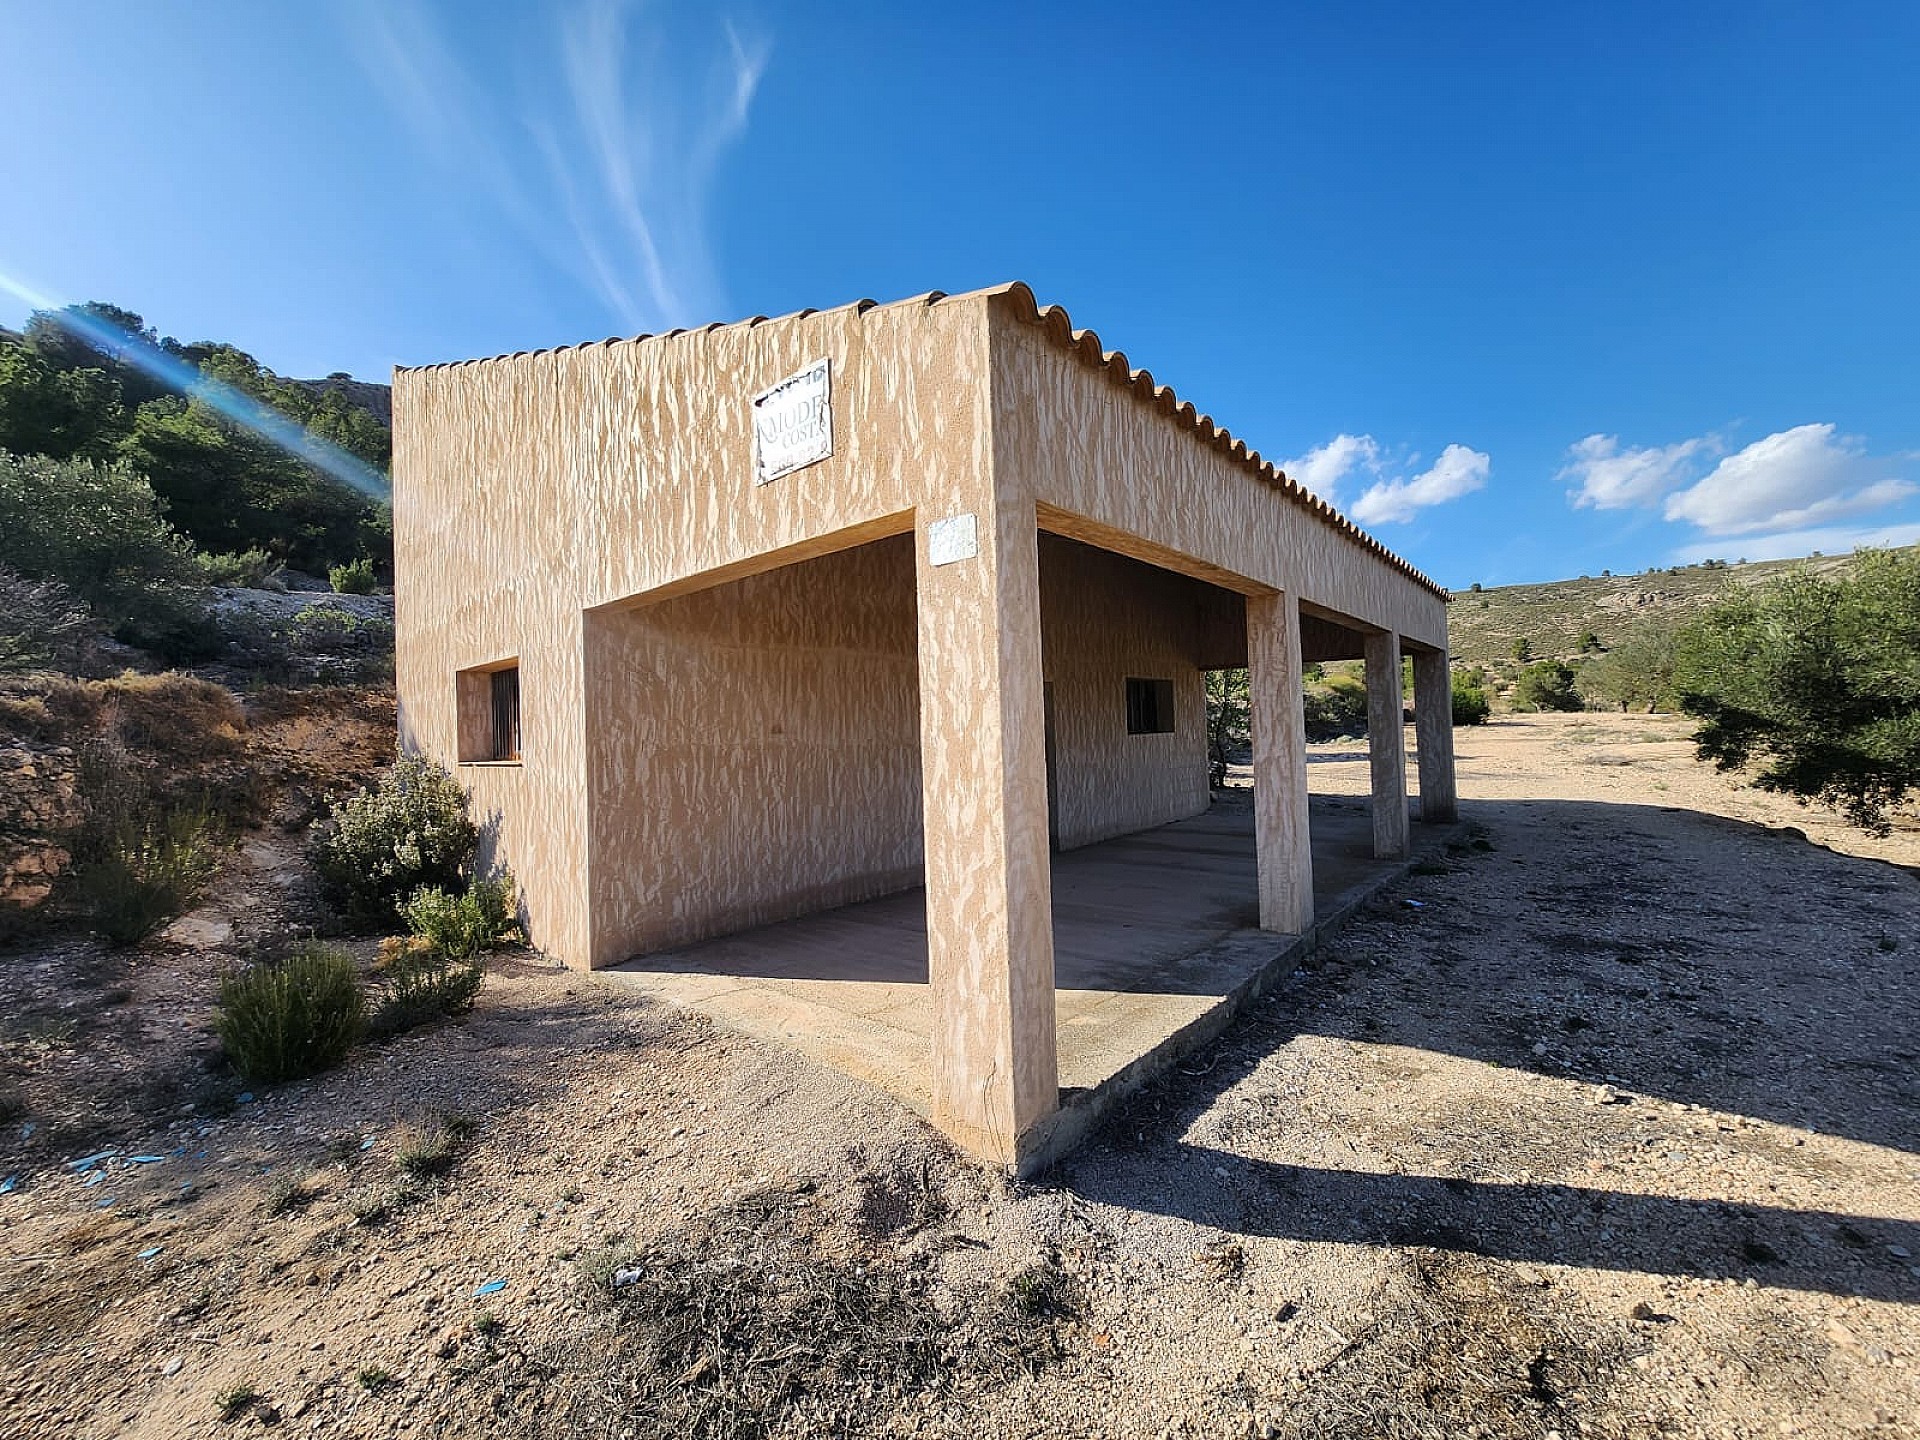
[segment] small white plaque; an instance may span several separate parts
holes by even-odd
[[[928,528],[929,565],[940,566],[973,558],[979,553],[976,516],[972,513],[965,513],[931,522]]]
[[[830,456],[833,449],[831,401],[830,360],[823,358],[753,398],[753,440],[756,483],[763,485]]]

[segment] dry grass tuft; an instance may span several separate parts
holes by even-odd
[[[634,1436],[697,1440],[737,1440],[777,1434],[870,1434],[883,1432],[891,1415],[926,1408],[1036,1372],[1065,1355],[1065,1333],[1081,1307],[1076,1285],[1048,1267],[1034,1267],[1001,1294],[944,1295],[924,1259],[849,1261],[824,1253],[796,1220],[814,1213],[800,1190],[773,1189],[752,1194],[644,1251],[615,1245],[581,1259],[578,1274],[586,1304],[608,1323],[588,1344],[569,1336],[533,1358],[552,1380],[556,1406],[522,1421],[524,1435],[606,1434],[616,1417]]]
[[[1632,1433],[1618,1408],[1594,1403],[1626,1361],[1622,1350],[1584,1347],[1569,1338],[1563,1323],[1495,1287],[1490,1266],[1444,1252],[1405,1250],[1401,1278],[1375,1299],[1378,1315],[1360,1332],[1344,1336],[1327,1327],[1328,1352],[1305,1367],[1298,1390],[1279,1413],[1274,1433],[1284,1440],[1315,1440],[1328,1435],[1364,1435],[1382,1440],[1450,1440],[1463,1435],[1535,1437],[1576,1432],[1588,1440],[1624,1440]]]

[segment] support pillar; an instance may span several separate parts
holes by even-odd
[[[1415,713],[1421,820],[1427,823],[1448,823],[1457,819],[1457,798],[1453,742],[1451,673],[1446,652],[1421,650],[1413,654]]]
[[[1298,596],[1290,592],[1246,598],[1255,825],[1261,928],[1288,934],[1306,933],[1315,923],[1304,723]]]
[[[1372,793],[1373,853],[1377,859],[1403,859],[1410,849],[1406,782],[1399,634],[1389,631],[1365,636],[1364,658],[1368,708],[1368,737]]]
[[[963,1147],[992,1162],[1017,1163],[1021,1136],[1058,1107],[1054,977],[1043,709],[1036,509],[1032,500],[982,498],[974,512],[919,516],[916,536],[927,935],[932,1014],[933,1122]]]

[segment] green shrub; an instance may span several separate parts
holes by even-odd
[[[1364,683],[1350,677],[1340,676],[1331,681],[1326,689],[1310,691],[1304,696],[1305,731],[1308,740],[1321,741],[1339,737],[1365,735],[1367,728],[1367,698]]]
[[[365,595],[373,593],[376,580],[373,562],[368,556],[353,561],[331,567],[328,573],[330,585],[335,592],[342,594]]]
[[[368,1026],[373,1037],[385,1039],[430,1022],[466,1013],[473,1007],[485,973],[478,956],[458,960],[434,948],[431,944],[417,940],[390,958],[383,971],[378,999]]]
[[[517,930],[514,912],[514,888],[510,872],[503,871],[496,877],[475,877],[464,892],[457,896],[437,887],[423,887],[404,905],[402,913],[411,933],[428,941],[440,953],[452,959],[467,959],[511,939]]]
[[[1834,580],[1800,570],[1759,588],[1733,587],[1710,611],[1685,629],[1676,644],[1672,682],[1685,711],[1702,722],[1694,737],[1701,757],[1726,770],[1757,766],[1753,781],[1762,788],[1836,806],[1855,824],[1883,835],[1889,828],[1888,812],[1920,785],[1920,570],[1920,551],[1860,551],[1853,573]]]
[[[204,811],[177,809],[143,817],[129,817],[105,841],[102,855],[77,870],[76,887],[81,903],[94,928],[114,945],[134,944],[189,908],[219,871],[221,844],[216,823]]]
[[[240,552],[196,554],[195,560],[207,584],[218,587],[285,589],[284,583],[273,586],[272,579],[281,567],[265,550],[255,548]]]
[[[1483,688],[1464,681],[1456,679],[1453,685],[1451,698],[1452,718],[1454,726],[1467,726],[1484,724],[1489,719],[1491,708],[1489,699]]]
[[[362,618],[328,601],[307,606],[289,620],[243,611],[230,612],[221,619],[230,664],[282,682],[348,683],[392,680],[395,632],[390,620],[377,616]]]
[[[96,465],[83,460],[56,461],[39,456],[17,456],[0,452],[0,561],[28,579],[60,581],[124,641],[190,652],[200,643],[205,610],[198,597],[203,582],[188,545],[163,516],[159,501],[146,480],[122,464]]]
[[[310,943],[277,962],[259,964],[225,978],[221,983],[215,1029],[239,1073],[256,1083],[277,1083],[316,1074],[339,1064],[362,1033],[365,1003],[354,963],[342,950]]]
[[[1527,666],[1520,674],[1514,686],[1514,707],[1521,710],[1577,711],[1585,708],[1585,703],[1575,688],[1575,675],[1570,667],[1558,661],[1542,661]]]
[[[368,926],[389,924],[398,916],[398,906],[423,887],[457,888],[477,846],[478,830],[467,814],[467,796],[448,770],[420,756],[402,756],[371,785],[335,806],[314,832],[313,859],[324,883],[351,921]]]

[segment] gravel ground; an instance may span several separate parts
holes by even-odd
[[[1381,897],[1303,971],[1204,1054],[1142,1093],[1051,1176],[1022,1187],[977,1170],[878,1092],[523,954],[497,960],[475,1016],[361,1053],[339,1073],[234,1103],[177,1096],[97,1143],[121,1152],[82,1173],[11,1120],[0,1160],[17,1178],[0,1203],[0,1435],[207,1435],[222,1425],[336,1435],[1561,1436],[1920,1436],[1920,1013],[1912,971],[1920,940],[1915,831],[1871,841],[1693,765],[1674,725],[1637,717],[1520,717],[1460,736],[1462,792],[1476,838]],[[60,947],[0,960],[10,1014],[21,978],[65,971],[78,1000],[107,981]],[[7,1042],[9,1069],[87,1062],[85,1035]],[[1361,791],[1362,751],[1316,747],[1316,788]],[[176,1008],[148,1043],[186,1053],[203,1042],[194,1017]],[[192,969],[195,952],[177,941],[151,958],[154,976]],[[144,1004],[139,958],[109,978]]]

